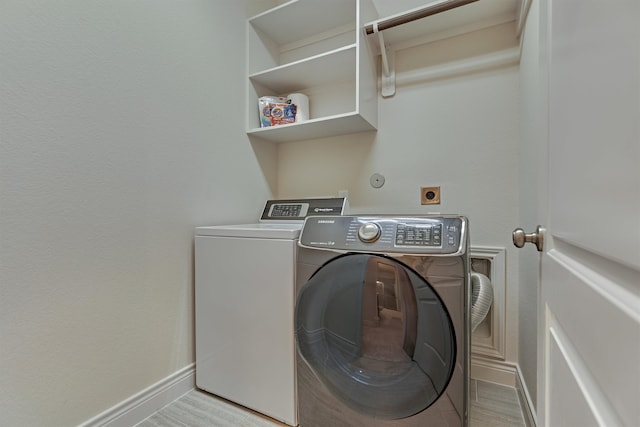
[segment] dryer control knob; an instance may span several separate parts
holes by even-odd
[[[360,226],[358,232],[358,236],[361,241],[366,243],[370,243],[375,242],[379,238],[381,234],[381,230],[379,225],[375,223],[371,222],[367,222]]]

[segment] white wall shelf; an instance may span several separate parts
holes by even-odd
[[[248,64],[247,135],[274,142],[303,140],[373,130],[377,128],[377,75],[375,54],[366,40],[363,29],[364,22],[377,18],[377,13],[371,0],[292,0],[258,15],[248,20]],[[263,96],[285,96],[293,92],[305,93],[309,98],[309,120],[305,122],[260,128],[258,99]]]
[[[364,119],[357,113],[347,113],[313,119],[304,122],[265,128],[257,128],[247,131],[247,134],[253,136],[269,141],[276,142],[285,142],[300,141],[315,138],[319,138],[363,132],[368,131],[375,131],[376,127]]]
[[[249,79],[253,82],[267,87],[277,93],[282,93],[293,88],[301,88],[317,86],[337,81],[343,81],[353,78],[356,65],[356,45],[352,44],[329,52],[317,55],[250,75]]]
[[[523,0],[435,0],[411,9],[392,14],[365,24],[365,33],[371,40],[381,58],[382,63],[381,84],[380,83],[382,97],[389,97],[395,94],[396,84],[395,55],[397,51],[419,45],[425,44],[517,20],[522,20]],[[515,28],[514,38],[519,35],[520,23]]]
[[[480,0],[456,8],[384,30],[383,32],[385,44],[394,50],[398,50],[462,34],[521,19],[525,0]],[[401,12],[365,23],[365,29],[375,22],[379,23],[425,8],[424,5],[413,9]],[[422,1],[418,3],[443,3],[443,1],[433,2],[426,2]],[[377,42],[376,37],[371,33],[369,37]],[[520,29],[520,24],[516,27]]]
[[[285,45],[293,40],[307,38],[323,32],[330,28],[349,24],[353,25],[356,20],[356,7],[349,7],[356,4],[352,1],[336,0],[311,1],[305,0],[292,0],[258,15],[249,20],[250,25],[263,33],[280,46]]]

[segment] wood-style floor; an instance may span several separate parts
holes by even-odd
[[[137,427],[281,427],[285,425],[247,409],[198,390],[193,390],[157,412],[137,425]],[[516,390],[513,388],[477,380],[471,380],[470,389],[471,400],[470,411],[470,427],[524,427],[525,425]]]
[[[470,427],[525,427],[525,422],[516,389],[511,387],[496,384],[472,379],[470,383]]]

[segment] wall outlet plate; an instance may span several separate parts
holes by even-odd
[[[439,186],[435,187],[421,187],[421,204],[424,205],[440,204],[440,187]]]

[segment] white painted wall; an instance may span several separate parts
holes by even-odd
[[[6,425],[74,425],[86,420],[193,362],[193,226],[254,220],[266,197],[329,195],[348,189],[354,212],[414,213],[441,212],[464,213],[471,219],[472,245],[507,247],[507,360],[516,361],[517,343],[518,269],[509,234],[518,223],[517,166],[518,157],[520,76],[516,66],[402,85],[402,73],[428,69],[517,46],[513,28],[504,26],[401,51],[397,58],[399,85],[395,97],[380,100],[379,132],[276,145],[249,142],[244,132],[245,66],[244,18],[275,2],[252,0],[253,10],[245,12],[245,2],[218,0],[154,0],[95,2],[82,1],[4,0],[0,17],[0,307],[0,412]],[[430,208],[419,204],[419,186],[441,185],[442,205]],[[378,191],[368,185],[373,172],[384,173],[388,182]]]
[[[352,212],[364,213],[423,214],[434,212],[466,214],[470,219],[471,243],[475,246],[495,246],[507,248],[507,333],[506,358],[515,363],[517,356],[517,263],[510,233],[517,225],[518,182],[519,100],[519,74],[517,65],[480,72],[401,85],[403,75],[412,72],[428,72],[430,68],[443,67],[457,61],[472,61],[475,57],[499,52],[518,46],[514,24],[507,24],[445,40],[398,51],[397,58],[398,88],[394,97],[379,100],[379,124],[377,132],[282,144],[278,148],[278,197],[298,197],[310,195],[332,195],[341,190],[348,190]],[[428,207],[420,205],[420,186],[441,186],[441,205]],[[381,189],[374,189],[369,184],[369,177],[376,172],[383,174],[387,181]]]
[[[3,425],[77,425],[193,362],[193,226],[255,219],[275,183],[275,153],[267,147],[252,147],[244,132],[244,108],[238,107],[245,97],[244,2],[216,0],[137,0],[87,1],[3,0],[0,15],[0,321],[0,417]],[[234,40],[232,48],[221,40]]]

